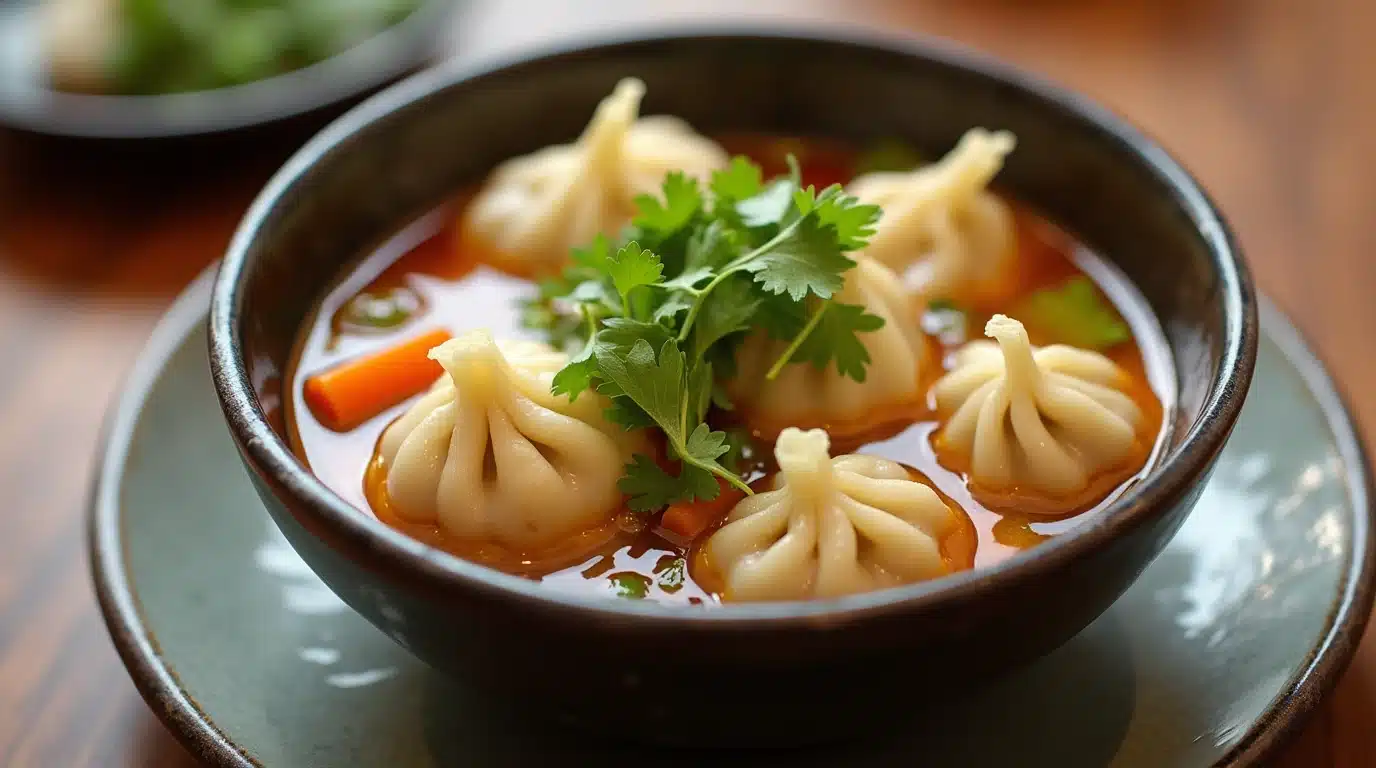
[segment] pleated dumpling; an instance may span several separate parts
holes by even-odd
[[[934,394],[942,424],[936,440],[939,452],[953,457],[966,468],[973,486],[997,492],[1028,490],[1041,494],[1064,495],[1084,490],[1096,473],[1121,467],[1145,456],[1142,433],[1147,421],[1140,406],[1121,390],[1128,381],[1127,374],[1102,354],[1063,345],[1052,345],[1034,350],[1021,322],[996,314],[986,325],[985,333],[996,341],[971,341],[956,354],[953,369],[934,385]]]
[[[484,329],[445,342],[429,352],[446,372],[429,391],[383,433],[379,453],[385,469],[387,498],[393,511],[411,522],[433,522],[451,536],[490,541],[521,550],[534,549],[606,522],[617,512],[622,497],[617,485],[631,451],[638,447],[639,434],[628,434],[604,419],[605,399],[587,393],[576,401],[550,393],[552,376],[568,362],[566,356],[541,343],[524,341],[497,341]]]
[[[874,172],[857,177],[848,187],[861,201],[882,207],[882,215],[864,253],[901,272],[928,299],[949,298],[996,281],[1016,251],[1016,233],[1011,210],[987,188],[1016,144],[1012,133],[974,128],[965,134],[954,149],[936,163],[907,172]]]
[[[724,525],[710,536],[703,550],[709,565],[723,577],[725,600],[768,601],[840,596],[942,576],[947,570],[940,548],[940,538],[955,526],[955,514],[931,488],[913,479],[900,464],[870,455],[849,455],[830,458],[827,432],[790,428],[781,432],[774,450],[780,470],[772,490],[745,498],[730,512]]]
[[[837,437],[847,437],[875,426],[873,419],[892,416],[895,409],[922,401],[919,375],[928,361],[928,346],[919,329],[917,308],[894,272],[880,263],[859,255],[856,266],[847,273],[845,285],[833,298],[842,304],[863,306],[866,312],[884,319],[882,328],[858,335],[870,358],[862,382],[840,373],[833,364],[823,368],[797,362],[786,365],[772,381],[766,377],[769,370],[786,349],[789,342],[773,338],[759,329],[746,338],[737,354],[738,374],[727,384],[728,394],[753,427],[764,434],[774,434],[789,425],[826,426]]]
[[[646,88],[641,81],[627,77],[599,105],[580,138],[572,144],[552,146],[509,161],[496,168],[468,206],[462,228],[465,235],[494,252],[497,260],[524,274],[556,271],[566,263],[571,248],[587,245],[598,233],[613,236],[635,215],[634,197],[658,192],[669,171],[680,171],[704,183],[713,171],[725,166],[730,158],[718,144],[696,133],[684,121],[668,116],[639,117],[639,107]]]

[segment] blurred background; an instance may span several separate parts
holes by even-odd
[[[641,0],[458,0],[175,0],[0,0],[0,485],[8,491],[9,510],[0,515],[0,764],[30,766],[172,766],[192,764],[137,695],[114,653],[91,597],[82,547],[84,501],[103,413],[156,318],[194,277],[219,257],[245,207],[275,168],[304,140],[354,99],[409,71],[444,59],[500,56],[571,36],[745,17],[943,37],[985,51],[1088,95],[1137,123],[1185,163],[1212,193],[1239,234],[1261,288],[1305,330],[1338,379],[1368,436],[1376,426],[1376,357],[1365,331],[1376,326],[1370,291],[1376,287],[1376,184],[1367,165],[1376,159],[1375,6],[1368,0]],[[1368,641],[1337,691],[1290,752],[1286,765],[1376,765],[1376,649]],[[114,40],[111,28],[136,29]]]

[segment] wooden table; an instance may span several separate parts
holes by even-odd
[[[143,704],[115,656],[94,604],[83,554],[84,499],[102,413],[157,315],[198,271],[218,257],[247,201],[300,136],[226,150],[193,178],[161,152],[129,158],[0,133],[0,480],[10,504],[0,519],[0,766],[182,766],[192,762]],[[750,4],[750,14],[832,21],[942,35],[979,47],[1078,89],[1129,116],[1181,157],[1215,195],[1240,235],[1261,286],[1299,323],[1331,365],[1368,434],[1376,430],[1376,358],[1368,333],[1376,328],[1376,308],[1367,295],[1376,285],[1376,56],[1376,6],[1365,0],[777,0]],[[737,12],[744,2],[567,2],[546,0],[536,3],[476,3],[454,35],[457,47],[472,54],[609,24],[636,24],[660,14],[699,19]],[[1337,691],[1282,760],[1285,766],[1376,766],[1376,641],[1369,637]]]

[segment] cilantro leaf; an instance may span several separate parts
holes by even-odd
[[[611,422],[620,426],[626,431],[654,427],[655,421],[628,397],[624,395],[610,397],[610,404],[603,412],[604,416]]]
[[[835,241],[842,250],[849,251],[862,249],[875,232],[875,226],[879,220],[881,211],[878,206],[860,203],[858,199],[842,192],[837,188],[834,194],[823,193],[813,212],[822,226],[833,230]]]
[[[653,347],[644,339],[637,339],[631,347],[623,353],[610,345],[599,345],[593,350],[600,369],[619,390],[629,396],[659,424],[673,444],[683,445],[686,441],[685,427],[680,414],[684,400],[684,357],[673,342],[665,342],[658,361]]]
[[[555,374],[552,383],[552,393],[556,395],[567,395],[572,402],[583,392],[590,388],[597,371],[597,364],[594,358],[594,351],[597,341],[595,336],[585,344],[581,351],[571,357],[569,363]]]
[[[694,303],[693,297],[685,293],[673,293],[663,300],[655,310],[653,318],[656,322],[675,321],[678,314],[690,310]]]
[[[618,317],[612,317],[603,321],[603,328],[598,334],[598,339],[604,344],[627,352],[640,340],[644,340],[653,348],[662,348],[664,344],[673,338],[669,329],[659,323],[642,321]]]
[[[735,206],[736,211],[745,226],[754,228],[779,225],[794,206],[794,194],[796,187],[791,180],[781,179],[772,183],[758,194],[737,202]]]
[[[699,423],[688,439],[687,446],[688,453],[696,457],[715,460],[729,452],[730,448],[727,444],[727,436],[725,432],[719,431],[713,431],[704,423]]]
[[[714,199],[714,212],[719,216],[723,213],[725,208],[734,208],[737,202],[758,195],[764,188],[762,173],[760,167],[744,156],[734,157],[726,168],[713,172],[710,182],[710,189]]]
[[[612,291],[601,279],[588,279],[576,285],[568,295],[568,299],[576,303],[595,305],[617,313],[621,312],[620,303]]]
[[[700,418],[710,397],[712,379],[709,371],[706,375],[685,370],[685,357],[674,340],[666,341],[656,357],[654,348],[643,338],[637,340],[627,352],[610,345],[598,345],[594,351],[600,370],[607,380],[638,405],[664,432],[670,451],[683,462],[685,470],[690,466],[720,477],[748,491],[743,481],[722,467],[716,460],[727,450],[724,433],[713,432]]]
[[[707,427],[703,422],[710,407],[713,388],[712,365],[704,361],[692,366],[689,370],[685,390],[686,410],[689,421],[697,423],[699,427]]]
[[[745,270],[755,273],[755,278],[768,293],[787,293],[795,301],[801,301],[810,292],[822,298],[829,298],[844,285],[843,273],[854,266],[855,262],[848,258],[836,247],[835,232],[819,225],[814,217],[805,217],[775,240],[773,246],[743,266]]]
[[[793,340],[805,328],[809,320],[809,302],[794,302],[787,294],[765,295],[753,321],[757,326],[763,328],[771,338],[778,340]]]
[[[663,266],[658,256],[647,250],[642,249],[636,242],[632,241],[619,249],[615,255],[610,258],[607,264],[607,272],[626,312],[631,308],[630,293],[638,287],[654,285],[661,282]]]
[[[714,276],[714,270],[706,267],[688,269],[673,279],[663,283],[663,287],[670,290],[683,290],[695,292],[698,285]]]
[[[574,252],[562,276],[541,282],[539,299],[526,305],[522,317],[552,340],[560,333],[568,344],[587,340],[553,379],[552,391],[574,398],[590,388],[609,400],[605,417],[626,428],[656,427],[663,433],[669,458],[679,463],[678,472],[640,458],[627,465],[624,488],[636,509],[656,508],[676,499],[715,496],[721,479],[749,493],[743,479],[722,464],[741,438],[713,430],[706,417],[713,408],[731,409],[723,384],[736,375],[738,341],[749,330],[762,328],[788,346],[770,374],[792,361],[823,367],[834,364],[839,373],[863,381],[869,357],[859,335],[880,328],[882,319],[834,301],[855,261],[845,255],[866,245],[880,212],[833,185],[821,190],[801,186],[802,169],[791,155],[788,175],[765,182],[759,166],[741,157],[713,175],[707,192],[682,172],[666,175],[659,195],[636,198],[637,213],[613,244],[602,236]]]
[[[866,367],[870,361],[870,355],[858,335],[879,330],[886,323],[882,317],[865,313],[865,307],[832,301],[819,310],[820,318],[792,355],[792,362],[808,362],[818,369],[824,369],[829,364],[834,364],[838,373],[861,383],[866,380]]]
[[[738,255],[740,246],[735,241],[730,231],[721,220],[714,220],[696,232],[688,241],[685,255],[684,276],[693,272],[709,272],[722,268]]]
[[[757,312],[762,300],[753,289],[750,281],[741,277],[735,277],[725,281],[705,299],[700,320],[691,336],[693,359],[701,359],[715,343],[732,334],[749,329],[749,321]]]
[[[1048,288],[1036,291],[1020,303],[1019,314],[1026,323],[1062,343],[1095,350],[1104,350],[1130,340],[1131,334],[1127,325],[1088,277],[1078,276],[1068,280],[1057,288]]]
[[[670,330],[656,322],[647,322],[621,317],[609,317],[602,321],[602,326],[554,377],[552,384],[553,395],[565,394],[575,401],[579,394],[592,387],[594,382],[605,379],[601,374],[596,354],[598,347],[604,347],[625,353],[639,340],[646,340],[652,344],[662,345],[671,339]],[[611,396],[619,392],[602,392]],[[628,423],[621,419],[612,419],[621,423]]]
[[[590,244],[583,248],[574,248],[571,252],[571,259],[573,264],[597,274],[604,272],[611,255],[611,244],[603,234],[598,234]]]
[[[635,454],[632,462],[626,465],[625,474],[618,483],[619,489],[628,496],[627,506],[634,511],[641,512],[653,511],[681,501],[689,501],[695,498],[710,501],[718,496],[721,488],[712,474],[693,465],[683,464],[678,476],[671,475],[651,459],[643,454]]]
[[[638,453],[633,456],[633,461],[625,466],[625,473],[618,483],[618,487],[627,497],[627,505],[632,511],[647,512],[659,509],[681,500],[684,493],[684,489],[678,478],[669,474],[650,458],[643,454]]]
[[[662,184],[663,202],[651,195],[639,195],[633,200],[638,212],[633,222],[639,231],[656,235],[655,240],[663,240],[689,224],[702,207],[703,199],[697,181],[680,171],[673,171],[667,174]]]

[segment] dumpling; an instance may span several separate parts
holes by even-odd
[[[539,547],[606,522],[616,513],[621,497],[617,484],[629,454],[638,447],[639,435],[626,433],[603,418],[604,399],[587,394],[574,401],[550,393],[551,377],[568,362],[566,356],[539,342],[495,341],[489,332],[480,329],[443,343],[428,354],[446,370],[433,387],[382,434],[379,453],[385,469],[387,498],[394,512],[412,522],[435,522],[444,532],[460,538],[490,540],[521,551]]]
[[[1006,269],[1017,247],[1012,213],[1005,204],[986,189],[1016,144],[1012,133],[975,128],[968,131],[953,150],[937,163],[907,172],[871,172],[852,181],[848,190],[864,202],[881,206],[882,215],[864,253],[905,274],[910,283],[928,298],[949,298],[961,292],[996,281],[1001,271]]]
[[[658,192],[667,173],[676,170],[706,183],[712,171],[724,167],[730,158],[718,144],[698,134],[679,119],[667,116],[637,117],[646,86],[638,79],[626,78],[600,104],[580,138],[572,144],[553,146],[499,165],[466,209],[463,232],[496,252],[496,257],[518,271],[534,273],[556,271],[566,263],[571,248],[584,246],[598,234],[614,235],[635,214],[634,197]]]
[[[1139,405],[1121,390],[1127,376],[1115,363],[1098,353],[1058,344],[1034,350],[1022,323],[997,314],[987,322],[985,333],[996,341],[971,341],[956,354],[952,370],[934,384],[934,395],[942,425],[936,440],[938,450],[967,465],[970,478],[975,487],[1000,492],[1026,488],[1042,494],[1062,495],[1084,490],[1095,473],[1120,467],[1141,453],[1141,431],[1146,421]]]
[[[827,432],[789,428],[781,432],[774,450],[780,470],[772,489],[741,500],[703,547],[707,563],[723,577],[727,600],[754,601],[833,597],[932,578],[947,572],[938,540],[955,525],[954,513],[931,488],[913,479],[900,464],[870,455],[848,455],[830,458]]]
[[[773,339],[760,329],[746,338],[737,354],[738,374],[727,386],[728,394],[753,428],[770,435],[789,425],[826,426],[834,436],[850,436],[875,426],[872,420],[893,414],[894,409],[922,402],[919,376],[927,363],[928,346],[918,327],[916,307],[893,270],[860,255],[835,300],[843,304],[859,305],[885,321],[882,328],[859,336],[870,357],[863,383],[839,373],[833,363],[822,369],[807,363],[790,363],[771,381],[765,375],[788,346],[788,341]]]

